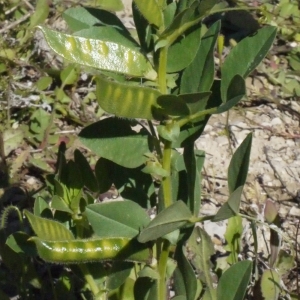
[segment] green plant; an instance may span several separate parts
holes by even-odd
[[[237,261],[239,239],[234,239],[236,233],[240,235],[239,226],[232,226],[227,235],[232,254],[228,262],[231,266],[225,271],[221,270],[218,288],[214,287],[211,271],[215,271],[210,259],[215,252],[209,235],[195,224],[208,219],[215,222],[228,219],[240,222],[240,201],[248,170],[252,136],[248,135],[233,156],[228,172],[229,198],[215,216],[198,217],[201,201],[201,172],[205,156],[203,151],[195,150],[194,143],[203,131],[210,115],[226,112],[240,101],[245,94],[245,79],[256,67],[267,53],[273,42],[276,32],[275,27],[265,27],[238,43],[223,62],[220,79],[216,79],[214,59],[216,41],[220,30],[220,21],[207,28],[202,21],[210,14],[236,9],[226,7],[217,0],[190,1],[136,0],[133,6],[137,42],[115,15],[106,10],[87,7],[73,7],[64,12],[63,16],[73,34],[67,34],[55,31],[43,26],[39,27],[51,48],[66,59],[92,69],[97,88],[96,94],[99,105],[106,112],[114,115],[94,123],[84,128],[79,135],[80,141],[100,157],[93,171],[81,151],[75,150],[74,160],[66,161],[64,145],[60,145],[56,173],[47,176],[47,185],[52,198],[49,203],[40,197],[35,200],[33,214],[28,211],[24,213],[36,236],[24,232],[27,228],[20,217],[23,231],[9,234],[1,255],[12,253],[17,256],[24,274],[31,268],[32,278],[38,278],[35,288],[42,289],[43,283],[31,262],[39,257],[47,262],[68,265],[68,269],[61,267],[57,282],[52,280],[51,299],[60,299],[72,292],[73,298],[120,299],[169,299],[168,283],[172,277],[175,299],[242,299],[247,293],[253,270],[252,261]],[[114,186],[125,200],[94,204],[94,199]],[[26,282],[22,281],[19,293],[25,298],[29,298],[32,292],[32,282]],[[156,209],[156,216],[152,221],[146,211]],[[236,279],[234,288],[229,288],[232,276]],[[9,215],[10,209],[4,209],[4,216]],[[51,268],[46,264],[51,278]],[[8,257],[8,269],[12,263]],[[8,217],[3,217],[3,226]],[[177,149],[183,148],[182,155]]]

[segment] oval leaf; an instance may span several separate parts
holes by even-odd
[[[188,223],[188,221],[192,218],[192,214],[184,202],[180,200],[176,202],[158,214],[155,219],[152,220],[146,228],[142,230],[138,238],[139,242],[146,242],[157,239],[157,238],[162,237],[167,234],[175,230],[180,228]]]
[[[252,261],[242,261],[237,263],[232,266],[221,276],[217,289],[217,300],[237,300],[244,299],[244,295],[245,295],[250,278],[252,269]]]
[[[148,22],[158,27],[158,28],[162,26],[163,24],[163,18],[162,11],[158,5],[156,0],[146,0],[148,1],[142,0],[134,0],[134,2],[139,10]]]
[[[88,219],[92,226],[95,233],[100,237],[114,237],[121,236],[130,238],[134,237],[139,233],[140,229],[146,226],[150,221],[150,219],[146,212],[137,204],[132,201],[115,201],[99,204],[92,204],[87,206],[85,213]]]
[[[227,103],[227,90],[234,76],[238,74],[245,79],[258,65],[263,59],[269,50],[273,42],[276,35],[276,27],[271,26],[267,26],[259,30],[258,30],[256,34],[247,37],[237,44],[232,50],[227,57],[222,67],[222,76],[221,87],[222,101]]]
[[[153,152],[149,142],[150,135],[146,130],[142,130],[138,133],[130,127],[137,125],[137,122],[113,118],[108,118],[94,123],[86,127],[80,132],[79,137],[81,142],[99,156],[115,162],[115,163],[127,168],[135,168],[141,166],[148,159],[143,155],[146,153]]]

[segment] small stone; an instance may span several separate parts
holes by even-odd
[[[298,216],[299,218],[300,214],[300,209],[293,206],[289,212],[290,215],[294,216]]]
[[[271,125],[273,126],[277,125],[281,125],[282,123],[281,119],[277,117],[273,119],[272,118]]]

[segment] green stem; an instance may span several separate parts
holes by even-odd
[[[167,59],[168,47],[164,47],[160,49],[159,58],[158,78],[158,83],[159,89],[162,94],[166,94],[167,92],[167,84],[166,75]]]
[[[215,113],[217,111],[218,107],[214,107],[214,108],[207,109],[199,112],[192,115],[190,115],[177,121],[179,126],[181,127],[190,122],[194,121],[194,120],[204,116],[207,115]]]
[[[163,194],[164,208],[166,208],[172,204],[172,192],[171,177],[171,160],[172,146],[172,142],[168,141],[166,141],[164,145],[163,158],[162,165],[163,169],[167,171],[169,174],[169,176],[163,178],[162,182]]]
[[[84,276],[85,280],[88,284],[89,285],[92,292],[95,297],[99,292],[100,291],[94,279],[90,273],[86,264],[79,264],[79,268],[80,268]]]
[[[168,298],[167,296],[166,283],[166,273],[167,263],[169,255],[170,247],[170,243],[168,240],[164,240],[163,243],[163,247],[160,256],[158,265],[159,277],[160,275],[158,286],[159,291],[158,292],[158,299],[160,300],[164,300]]]

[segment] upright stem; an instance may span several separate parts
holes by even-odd
[[[158,287],[157,296],[159,300],[164,300],[167,298],[166,277],[166,271],[170,248],[170,242],[167,240],[163,240],[162,245],[162,249],[160,243],[158,243],[159,250],[158,265],[158,270],[160,278],[158,282]],[[169,207],[172,203],[172,197],[171,174],[171,160],[172,146],[172,142],[168,141],[164,141],[164,145],[162,161],[162,167],[168,172],[169,176],[164,177],[162,181],[163,196],[164,208]],[[159,55],[158,78],[158,83],[160,91],[163,95],[167,93],[167,80],[166,76],[167,62],[167,57],[168,47],[163,47],[160,51]]]
[[[167,262],[169,255],[170,247],[170,243],[168,240],[164,240],[163,243],[162,249],[159,260],[158,265],[159,276],[160,275],[158,286],[159,290],[159,300],[163,300],[168,299],[167,293],[166,282],[166,270]]]
[[[99,292],[100,291],[93,277],[90,273],[86,264],[83,263],[78,265],[82,272],[84,276],[85,280],[88,284],[94,296],[96,296]]]
[[[162,165],[163,169],[167,171],[170,175],[166,177],[163,178],[162,182],[163,194],[164,208],[166,208],[172,204],[172,194],[171,175],[171,160],[172,146],[172,142],[168,141],[167,140],[164,144],[163,158]]]

